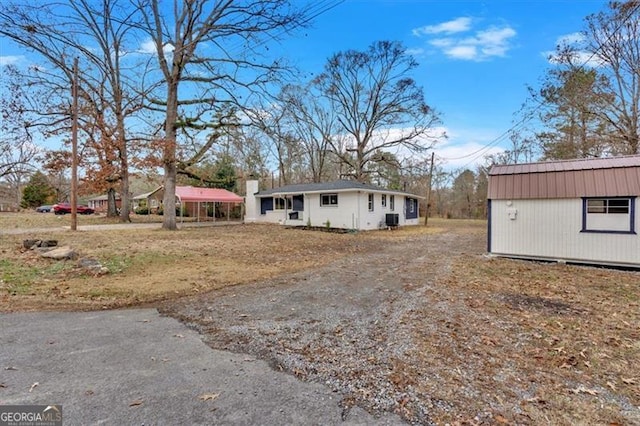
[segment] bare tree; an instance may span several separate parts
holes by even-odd
[[[314,81],[328,99],[335,112],[339,126],[338,132],[349,136],[346,147],[341,147],[332,141],[332,149],[348,167],[348,174],[360,181],[368,181],[367,166],[376,151],[403,148],[410,152],[425,152],[434,142],[428,133],[438,121],[437,115],[425,102],[422,89],[416,85],[409,73],[418,65],[399,42],[380,41],[374,43],[365,51],[350,50],[333,55],[328,61],[323,73]]]
[[[16,202],[19,206],[21,200],[21,188],[26,176],[35,170],[34,164],[39,151],[36,145],[34,145],[32,135],[29,131],[29,116],[21,82],[14,70],[10,67],[5,67],[5,78],[2,82],[2,88],[0,100],[0,113],[2,117],[2,122],[0,126],[0,180],[8,181],[15,196]]]
[[[615,1],[610,2],[607,10],[587,17],[587,28],[584,32],[588,51],[595,59],[601,63],[599,70],[607,79],[607,84],[605,88],[613,94],[607,108],[600,109],[594,112],[609,123],[616,131],[615,135],[614,148],[618,153],[627,154],[636,154],[640,152],[640,4],[637,0],[628,0],[623,2]]]
[[[308,180],[315,182],[321,182],[327,173],[327,164],[330,157],[331,141],[337,137],[337,118],[333,110],[323,103],[321,94],[314,90],[314,85],[303,86],[288,85],[283,88],[278,98],[284,114],[283,120],[288,130],[299,143],[305,163],[310,175]]]
[[[50,98],[49,107],[41,111],[42,121],[31,126],[41,125],[43,134],[68,132],[68,119],[70,115],[68,96],[73,76],[73,57],[80,57],[82,70],[79,74],[82,102],[82,122],[81,128],[92,141],[96,156],[106,157],[105,152],[114,151],[118,171],[110,174],[113,181],[119,181],[122,201],[121,221],[129,221],[129,158],[128,151],[129,139],[126,120],[140,109],[141,101],[131,94],[137,92],[131,89],[132,80],[127,80],[123,68],[123,57],[127,52],[126,40],[132,28],[137,26],[135,19],[136,10],[123,1],[111,0],[96,3],[85,0],[68,0],[64,3],[4,4],[0,9],[0,34],[35,52],[49,64],[44,67],[35,67],[29,74],[32,85],[47,88]],[[135,69],[135,65],[128,63],[129,69]]]
[[[299,136],[290,125],[289,111],[284,102],[279,104],[264,105],[251,111],[247,111],[252,124],[262,135],[265,140],[267,149],[269,156],[277,165],[279,185],[286,185],[292,183],[295,179],[295,170],[300,171],[303,167],[303,145],[299,138]]]
[[[173,11],[170,17],[162,13],[158,0],[150,0],[143,10],[145,30],[153,42],[160,72],[159,85],[161,93],[150,100],[151,107],[162,112],[164,125],[158,148],[162,154],[162,166],[164,170],[164,210],[163,229],[176,229],[175,202],[176,177],[181,161],[188,161],[178,157],[186,152],[181,149],[180,131],[195,130],[214,130],[226,127],[227,121],[233,118],[239,108],[243,108],[247,98],[262,90],[274,79],[274,74],[282,67],[276,62],[265,60],[260,50],[266,40],[277,38],[289,30],[304,23],[306,19],[304,13],[296,10],[288,0],[251,0],[240,2],[229,0],[211,2],[204,0],[181,1],[174,0],[171,8],[164,5],[164,9]],[[208,149],[216,140],[209,138],[201,148]],[[194,156],[202,154],[200,149]]]

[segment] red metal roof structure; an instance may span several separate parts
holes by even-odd
[[[176,197],[182,202],[212,202],[235,203],[243,203],[244,199],[234,193],[224,189],[214,188],[205,188],[189,186],[176,186]]]
[[[619,157],[555,161],[534,163],[507,165],[497,165],[492,167],[489,173],[488,199],[522,199],[567,198],[609,196],[607,197],[640,195],[640,155]]]

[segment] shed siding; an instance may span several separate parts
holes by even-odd
[[[563,260],[628,265],[640,265],[640,236],[633,234],[589,233],[581,232],[582,200],[576,197],[575,199],[519,200],[491,200],[490,242],[491,240],[491,254],[537,258],[547,258],[553,260]],[[634,209],[636,227],[640,218],[639,209]],[[515,220],[509,217],[509,211],[513,214],[514,208],[516,212]]]

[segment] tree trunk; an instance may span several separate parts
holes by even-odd
[[[170,230],[177,230],[176,217],[176,199],[175,195],[176,191],[176,169],[175,162],[171,163],[165,163],[164,168],[164,186],[163,209],[163,229]]]
[[[107,191],[107,217],[117,217],[116,192],[114,188],[109,188]]]
[[[121,187],[121,197],[120,218],[120,222],[125,223],[131,222],[130,215],[130,201],[129,184],[129,180],[128,165],[126,159],[121,163],[122,170]]]
[[[176,230],[176,200],[175,195],[177,170],[176,157],[176,142],[177,133],[176,129],[178,100],[178,80],[173,80],[168,84],[167,103],[165,130],[165,140],[163,146],[164,180],[163,215],[163,224],[162,228],[168,230]]]

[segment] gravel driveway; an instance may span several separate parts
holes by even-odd
[[[201,333],[205,342],[212,348],[250,354],[269,363],[274,369],[288,372],[302,380],[325,384],[342,396],[343,417],[347,418],[351,409],[357,406],[374,413],[391,412],[401,414],[409,421],[422,424],[432,424],[429,414],[434,406],[447,404],[416,393],[411,385],[413,378],[404,376],[402,364],[406,354],[417,349],[412,342],[412,316],[427,300],[425,295],[448,270],[453,259],[460,254],[469,252],[479,255],[483,252],[483,232],[424,234],[397,241],[382,241],[376,253],[348,256],[323,268],[259,283],[234,287],[168,303],[160,308],[161,312],[178,318]],[[411,404],[411,415],[405,408]]]

